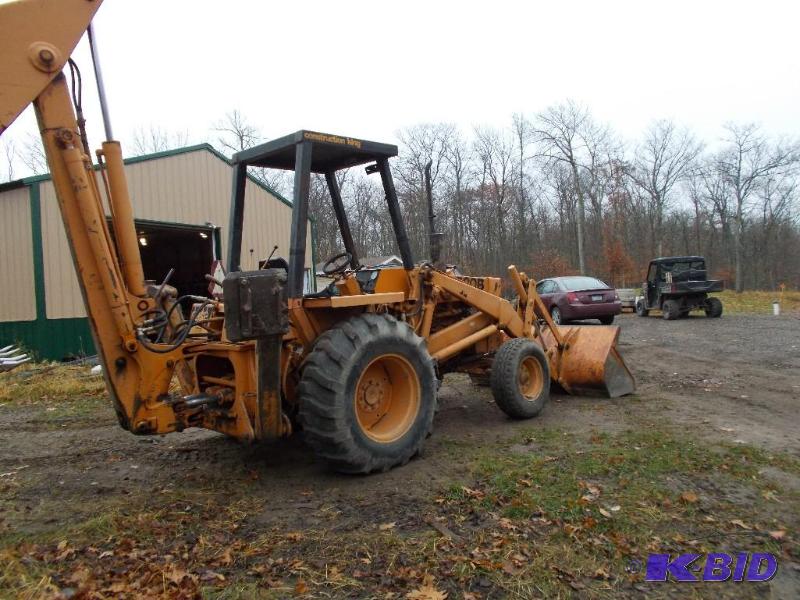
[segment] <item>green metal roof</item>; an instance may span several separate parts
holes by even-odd
[[[230,166],[232,166],[232,162],[209,143],[202,143],[194,145],[163,151],[124,159],[124,164],[128,165],[200,151],[207,151]],[[0,184],[0,192],[8,191],[14,189],[27,186],[40,182],[50,180],[51,176],[48,174],[36,175],[5,183]],[[286,205],[291,207],[292,203],[278,192],[248,173],[248,179],[275,197]],[[95,169],[100,168],[95,164]]]

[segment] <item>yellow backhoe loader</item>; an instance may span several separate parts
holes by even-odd
[[[201,426],[246,441],[275,439],[301,428],[309,445],[338,471],[363,473],[386,470],[413,458],[432,429],[439,380],[450,371],[488,377],[497,405],[513,419],[537,416],[549,398],[551,380],[569,393],[617,396],[634,391],[634,380],[616,349],[617,327],[563,327],[554,325],[535,290],[535,281],[511,266],[507,270],[518,296],[514,302],[502,298],[500,278],[464,276],[454,268],[414,261],[392,179],[389,160],[398,154],[396,146],[303,130],[235,155],[227,263],[223,299],[184,297],[167,282],[145,282],[119,142],[113,140],[90,22],[101,0],[23,0],[0,4],[0,134],[29,103],[33,104],[107,388],[122,427],[136,434],[163,434]],[[239,269],[247,169],[254,166],[294,170],[293,213],[289,261],[272,261],[257,272]],[[336,171],[361,166],[381,179],[403,267],[371,269],[361,267],[337,184]],[[325,176],[344,245],[342,253],[327,260],[325,269],[334,282],[320,293],[303,294],[309,184],[312,173]],[[97,165],[92,164],[77,93],[71,94],[63,69],[77,69],[69,57],[87,28],[107,139],[96,153]]]

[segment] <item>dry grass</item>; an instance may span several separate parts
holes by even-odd
[[[106,394],[103,377],[90,374],[90,365],[63,365],[56,363],[38,363],[23,366],[13,371],[0,375],[0,403],[71,402],[102,398]]]
[[[740,293],[731,290],[727,290],[717,295],[723,302],[725,313],[771,314],[773,310],[773,301],[777,300],[781,302],[781,314],[800,314],[800,291],[793,291],[787,290],[783,293],[772,291],[747,291]]]

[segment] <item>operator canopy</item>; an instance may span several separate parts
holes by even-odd
[[[251,166],[289,170],[295,170],[297,145],[304,141],[313,143],[310,171],[322,174],[397,156],[398,152],[397,146],[342,136],[305,130],[301,130],[294,133],[236,153],[233,157],[234,163],[241,163]]]

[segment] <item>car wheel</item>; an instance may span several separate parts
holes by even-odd
[[[609,316],[600,317],[599,320],[603,325],[610,325],[614,322],[615,316],[613,315],[607,315]]]
[[[560,310],[557,306],[551,307],[551,317],[555,324],[558,325],[563,324],[563,320],[562,315]]]
[[[640,317],[647,317],[649,314],[649,310],[645,306],[644,300],[638,300],[635,305],[635,310],[636,314]]]

